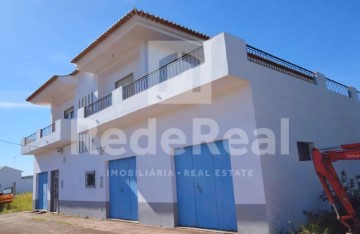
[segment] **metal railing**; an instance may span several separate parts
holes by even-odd
[[[357,91],[358,99],[360,102],[360,91]]]
[[[104,97],[89,105],[85,107],[85,111],[84,113],[85,117],[87,117],[111,106],[112,104],[112,93],[110,93],[110,94]]]
[[[269,68],[289,75],[308,82],[311,83],[316,84],[315,73],[299,66],[277,57],[249,45],[246,45],[247,50],[247,54],[248,60],[261,65]]]
[[[332,80],[328,78],[326,78],[326,85],[327,89],[333,92],[343,95],[347,97],[351,97],[351,92],[348,86],[345,85],[336,81]]]
[[[123,87],[123,99],[126,99],[148,89],[153,86],[176,76],[188,70],[198,66],[204,62],[204,52],[203,47],[199,47],[193,51],[163,66],[158,69],[131,83]]]
[[[27,145],[35,141],[36,141],[37,135],[38,134],[34,133],[33,134],[25,138],[25,145]]]
[[[40,138],[42,138],[49,135],[54,132],[55,132],[55,123],[52,124],[40,130]]]

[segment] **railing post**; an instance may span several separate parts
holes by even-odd
[[[326,76],[323,74],[319,72],[316,72],[315,74],[316,80],[316,84],[321,88],[327,90],[326,80]]]
[[[36,133],[36,141],[40,140],[41,138],[41,129],[38,129]]]
[[[359,100],[358,93],[357,89],[353,87],[349,87],[350,98],[352,98],[356,100],[357,102]]]

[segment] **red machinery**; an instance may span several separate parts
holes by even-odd
[[[337,215],[338,220],[344,225],[353,233],[360,233],[360,221],[356,214],[355,210],[350,201],[349,202],[349,197],[340,180],[332,164],[334,162],[341,160],[360,160],[360,144],[355,144],[343,145],[338,148],[327,149],[323,150],[315,149],[312,150],[313,160],[316,172],[318,176],[323,187],[327,197],[330,203],[334,208]],[[346,215],[340,215],[336,207],[335,202],[335,197],[337,197],[339,201],[346,211]]]

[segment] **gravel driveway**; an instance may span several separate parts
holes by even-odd
[[[0,233],[12,234],[13,233],[32,233],[36,234],[43,233],[91,233],[141,233],[146,234],[150,233],[161,234],[165,233],[174,234],[189,234],[212,233],[222,233],[220,232],[213,232],[197,230],[193,230],[180,228],[172,229],[152,227],[129,222],[121,221],[86,219],[56,214],[46,213],[38,214],[40,213],[22,212],[17,212],[19,213],[5,214],[0,215]]]

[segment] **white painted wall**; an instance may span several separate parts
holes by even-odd
[[[14,182],[17,182],[21,177],[21,175],[22,171],[18,170],[8,167],[2,167],[0,170],[0,190],[4,189],[8,187],[12,187]]]
[[[32,192],[32,183],[33,179],[31,178],[24,178],[24,179],[21,177],[22,171],[8,167],[3,167],[1,168],[0,169],[0,191],[4,189],[9,187],[13,187],[15,182],[16,189],[15,187],[16,193],[17,194],[28,192]]]
[[[300,162],[298,156],[297,141],[313,142],[316,147],[323,148],[349,143],[360,142],[360,126],[358,122],[360,115],[360,103],[356,97],[350,98],[334,93],[326,89],[324,76],[318,73],[317,86],[257,64],[247,60],[245,42],[230,35],[226,35],[226,40],[228,51],[228,58],[231,63],[229,68],[232,75],[248,80],[251,84],[253,96],[256,121],[258,128],[269,128],[275,131],[277,138],[277,155],[260,158],[263,170],[266,200],[269,222],[272,230],[287,230],[295,225],[300,225],[304,221],[303,210],[313,210],[323,205],[319,198],[322,188],[318,180],[313,167],[312,161]],[[286,155],[280,155],[280,145],[279,132],[280,118],[288,118],[290,122],[290,153]],[[339,171],[345,169],[350,175],[359,174],[360,162],[342,162],[337,164]]]
[[[60,119],[64,119],[64,114],[65,110],[66,110],[74,106],[74,111],[76,107],[76,106],[73,105],[75,104],[73,98],[72,98],[60,103],[56,103],[52,104],[51,110],[52,114],[52,122],[56,122],[55,121]],[[76,111],[75,112],[76,114]]]
[[[121,100],[121,89],[113,91],[113,106],[89,117],[97,126],[121,128],[128,136],[135,130],[146,126],[147,118],[156,117],[158,123],[157,136],[167,129],[173,127],[181,128],[189,138],[188,145],[200,143],[197,138],[193,144],[191,120],[196,117],[212,118],[220,124],[220,135],[230,128],[237,127],[241,128],[250,134],[256,128],[269,128],[275,132],[277,139],[276,149],[280,150],[280,118],[290,118],[290,153],[282,156],[278,150],[275,155],[258,157],[250,153],[243,157],[231,157],[232,168],[252,169],[254,176],[250,178],[234,178],[234,188],[236,204],[266,205],[268,222],[273,233],[284,230],[304,221],[302,211],[313,209],[320,206],[318,198],[321,188],[314,172],[312,162],[299,162],[296,146],[296,141],[311,141],[319,148],[360,141],[360,127],[357,123],[360,116],[360,102],[356,99],[347,98],[326,90],[323,79],[319,74],[317,86],[248,61],[244,41],[227,34],[221,34],[204,43],[206,62],[202,65],[165,82],[168,88],[164,91],[154,87],[125,101]],[[133,156],[131,151],[122,156],[115,157],[105,154],[96,156],[85,153],[78,155],[70,155],[70,147],[66,147],[64,153],[49,152],[36,156],[35,172],[56,170],[60,170],[60,179],[64,186],[60,190],[60,200],[85,201],[109,201],[107,178],[103,189],[99,187],[99,176],[106,176],[108,161],[118,158]],[[75,101],[93,91],[101,93],[111,92],[117,77],[139,67],[144,71],[144,54],[140,54],[140,58],[120,67],[102,78],[88,74],[77,77],[79,83],[75,97]],[[139,202],[176,202],[175,178],[165,177],[138,177]],[[212,84],[212,95],[209,104],[185,104],[181,105],[167,104],[157,99],[160,93],[163,100],[187,100],[188,96],[185,92],[194,87],[194,79],[199,78],[197,85],[208,86]],[[155,155],[137,157],[138,169],[174,169],[173,158],[161,150]],[[85,171],[96,170],[97,185],[95,189],[85,189]],[[339,163],[339,169],[345,168],[354,172],[359,165],[359,161],[354,163]],[[160,49],[158,59],[172,52]],[[156,65],[155,61],[147,67],[150,71]],[[194,99],[202,97],[194,95]],[[257,138],[251,137],[250,142]],[[79,113],[84,113],[80,108]]]

